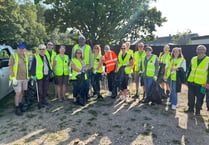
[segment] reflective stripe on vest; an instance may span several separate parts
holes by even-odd
[[[174,59],[173,59],[170,61],[169,70],[171,78],[171,80],[176,81],[176,71],[172,71],[172,69],[175,65],[175,68],[179,68],[184,60],[184,59],[180,57],[179,59],[178,57],[174,63]],[[167,78],[167,75],[166,76]]]
[[[53,62],[56,55],[56,53],[53,49],[52,52],[51,56],[50,57],[49,50],[46,50],[45,54],[47,58],[49,63],[50,63],[50,67],[53,66]]]
[[[196,56],[192,58],[191,63],[191,71],[190,73],[187,81],[189,82],[193,82],[197,84],[200,84],[201,85],[206,83],[207,81],[208,69],[209,61],[209,57],[207,56],[205,56],[205,57],[201,62],[200,64],[197,64],[198,60],[198,57]]]
[[[12,57],[13,57],[15,62],[13,68],[14,76],[13,76],[16,80],[17,78],[18,67],[19,59],[17,52],[16,54],[12,55]],[[25,64],[26,72],[26,79],[29,79],[29,73],[28,69],[29,63],[27,55],[24,55]],[[12,80],[12,76],[10,74],[10,80]]]
[[[92,56],[93,56],[93,64],[94,62],[93,69],[94,72],[102,73],[103,69],[102,71],[102,64],[101,66],[98,70],[97,67],[99,66],[102,55],[100,54],[99,54],[95,57],[94,53]]]
[[[78,69],[82,69],[83,66],[82,65],[81,61],[79,59],[75,58],[73,58],[71,63],[75,65]],[[71,80],[77,80],[76,76],[82,73],[80,72],[78,72],[72,69],[72,75]],[[85,81],[87,79],[87,75],[85,73]]]
[[[69,59],[67,55],[64,55],[64,60],[62,59],[60,55],[56,55],[55,60],[56,61],[55,72],[56,76],[61,76],[66,75],[64,76],[69,75],[69,68],[68,63],[69,65]]]
[[[152,55],[150,59],[149,59],[147,63],[146,76],[150,77],[154,77],[155,73],[155,69],[157,69],[155,67],[156,55]],[[146,58],[146,56],[142,61],[142,70],[143,74],[145,70],[144,62]]]
[[[88,65],[92,62],[90,62],[90,57],[91,47],[90,46],[86,44],[84,49],[83,52],[83,56],[85,64]],[[73,47],[74,51],[73,50],[74,54],[78,48],[79,49],[80,48],[78,44],[77,44]]]
[[[36,60],[36,76],[37,80],[41,80],[43,77],[43,67],[44,65],[41,57],[39,56],[41,55],[37,55],[35,56]]]
[[[171,59],[170,52],[169,53],[168,52],[164,58],[164,54],[163,53],[160,55],[159,62],[164,64],[169,65],[170,59]]]
[[[106,72],[109,73],[115,69],[115,65],[117,60],[117,56],[114,54],[115,53],[111,51],[106,54],[104,54],[104,63],[106,64],[105,68],[106,66]]]
[[[129,59],[130,61],[131,55],[127,53],[126,54],[126,55],[124,59],[122,59],[122,54],[119,54],[118,61],[118,65],[117,70],[118,72],[121,66],[129,64]],[[125,69],[125,73],[127,74],[131,74],[133,71],[132,66],[126,66]]]
[[[134,54],[134,63],[135,67],[134,65],[134,71],[139,71],[140,66],[143,59],[144,59],[146,55],[145,51],[142,51],[141,53],[138,51],[137,50]]]

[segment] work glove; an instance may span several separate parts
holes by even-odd
[[[157,80],[157,76],[154,76],[153,78],[156,82]]]
[[[16,79],[16,78],[13,77],[12,80],[12,86],[15,87],[19,84],[18,83]]]
[[[36,81],[36,76],[31,76],[32,80]]]

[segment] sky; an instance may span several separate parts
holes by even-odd
[[[209,0],[155,0],[158,2],[151,4],[155,6],[162,12],[162,16],[167,18],[167,22],[163,23],[163,27],[157,28],[157,32],[154,33],[155,35],[160,36],[168,36],[169,34],[173,35],[178,33],[176,32],[184,32],[188,30],[188,29],[192,31],[192,33],[198,33],[199,35],[200,36],[209,35]]]

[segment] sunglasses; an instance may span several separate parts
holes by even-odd
[[[52,44],[48,44],[46,45],[53,46],[53,44]]]
[[[126,48],[122,48],[120,49],[124,49]]]
[[[81,52],[77,52],[76,54],[83,54]]]
[[[44,49],[38,49],[41,50],[46,50]]]

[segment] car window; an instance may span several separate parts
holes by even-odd
[[[0,59],[7,59],[11,56],[10,55],[7,50],[3,50],[1,51],[0,52]]]

